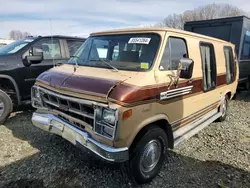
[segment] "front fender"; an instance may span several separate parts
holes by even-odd
[[[162,120],[167,120],[165,121],[169,122],[169,119],[167,115],[165,114],[157,114],[153,116],[148,118],[143,121],[137,126],[136,127],[135,131],[131,132],[131,133],[128,138],[126,144],[129,148],[133,142],[135,138],[142,129],[147,126],[157,121]]]
[[[18,105],[22,104],[21,103],[21,101],[20,92],[18,86],[15,80],[10,76],[2,74],[0,74],[0,78],[4,78],[10,80],[13,85],[14,86],[17,97]]]

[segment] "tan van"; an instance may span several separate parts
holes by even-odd
[[[238,68],[234,45],[218,39],[183,31],[164,28],[137,28],[93,33],[80,48],[67,64],[56,67],[41,74],[37,79],[35,85],[32,89],[32,104],[38,110],[33,113],[32,121],[34,125],[44,130],[61,136],[75,145],[89,150],[106,161],[123,163],[131,176],[137,183],[146,183],[151,181],[160,170],[164,162],[168,148],[172,148],[181,142],[190,137],[215,120],[224,121],[227,115],[228,102],[235,95],[238,79]]]

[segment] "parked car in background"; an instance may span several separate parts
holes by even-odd
[[[0,39],[0,48],[5,46],[15,41],[15,40],[4,39]]]
[[[227,118],[228,102],[235,95],[238,78],[238,65],[235,52],[235,46],[231,43],[206,36],[179,30],[160,28],[137,28],[93,33],[80,48],[73,58],[63,65],[44,72],[36,79],[36,83],[32,88],[32,104],[37,110],[32,117],[32,121],[35,126],[47,131],[61,136],[75,145],[89,150],[106,161],[123,163],[124,168],[136,183],[146,183],[151,181],[160,171],[168,150],[195,134],[215,120],[223,121]]]
[[[31,88],[34,83],[37,76],[43,72],[53,67],[53,65],[57,65],[65,63],[78,49],[82,45],[86,38],[82,38],[63,36],[41,36],[39,37],[28,37],[22,40],[19,40],[0,48],[0,124],[2,124],[13,110],[14,109],[22,104],[30,103],[30,92]]]
[[[198,21],[186,22],[183,28],[187,31],[190,31],[196,33],[202,34],[213,37],[221,39],[226,41],[231,42],[235,45],[236,49],[236,53],[238,57],[239,61],[239,86],[243,86],[247,91],[250,87],[250,18],[243,16],[237,17],[231,17],[219,19],[204,20]]]

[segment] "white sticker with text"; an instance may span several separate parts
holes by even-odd
[[[152,38],[146,38],[140,37],[142,38],[130,38],[130,41],[129,39],[128,43],[135,44],[149,44],[149,43],[151,39]]]

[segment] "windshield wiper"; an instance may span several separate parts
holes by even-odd
[[[74,59],[76,58],[77,59],[81,58],[78,56],[72,55],[74,56],[70,56],[70,58],[73,58],[76,66],[78,66],[77,60]]]
[[[119,70],[115,67],[108,63],[107,61],[100,59],[94,60],[96,59],[93,59],[89,61],[102,61],[100,62],[104,63],[116,71],[119,72]]]
[[[78,67],[78,64],[76,59],[79,59],[81,57],[73,55],[73,56],[69,56],[74,59],[74,62],[75,62],[75,66],[74,66],[74,72],[76,71],[76,67]],[[76,59],[75,59],[76,58]]]

